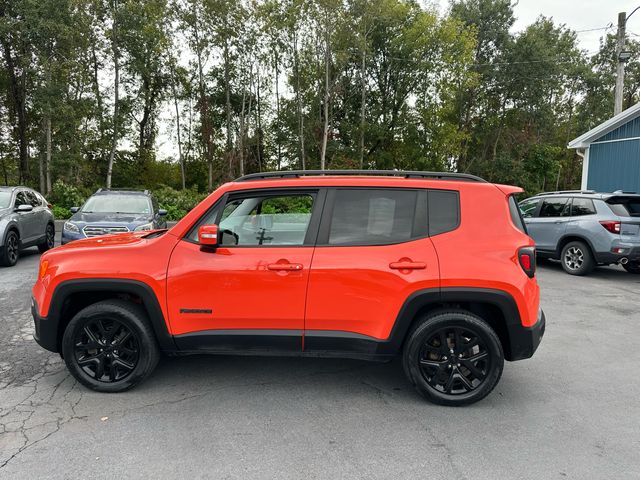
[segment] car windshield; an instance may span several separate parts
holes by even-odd
[[[0,191],[0,208],[6,208],[10,206],[11,196],[11,192],[7,191]]]
[[[116,195],[97,195],[88,199],[82,209],[82,213],[114,213],[137,214],[151,214],[151,204],[147,197],[139,195],[126,195],[118,194]]]

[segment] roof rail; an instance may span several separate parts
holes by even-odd
[[[245,175],[234,180],[236,182],[242,182],[246,181],[285,178],[298,178],[306,176],[388,176],[410,178],[423,178],[443,180],[452,180],[482,182],[487,182],[480,177],[464,173],[446,172],[410,171],[382,170],[292,170],[290,171],[277,171],[256,173]]]
[[[562,191],[543,192],[536,195],[537,196],[555,195],[560,194],[594,194],[598,193],[594,190],[564,190]]]
[[[114,191],[119,192],[117,191],[126,192],[134,192],[139,193],[150,194],[150,190],[146,189],[144,191],[135,189],[133,188],[110,188],[101,187],[95,192],[99,193],[107,191]]]

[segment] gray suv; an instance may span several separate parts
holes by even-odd
[[[25,187],[0,187],[0,266],[14,266],[18,259],[20,250],[35,245],[42,252],[54,247],[55,234],[54,217],[49,205],[44,197],[37,192]]]
[[[559,191],[540,194],[520,202],[520,207],[529,235],[535,240],[538,257],[559,259],[565,271],[573,275],[586,275],[597,265],[621,264],[629,273],[640,273],[640,195],[622,192],[606,193],[597,193],[593,191]]]

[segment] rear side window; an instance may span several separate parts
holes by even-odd
[[[539,199],[532,199],[530,200],[526,200],[521,203],[519,207],[521,211],[524,218],[529,218],[534,216],[537,209],[539,203]]]
[[[456,229],[460,222],[460,213],[458,192],[452,191],[429,190],[428,195],[428,213],[429,235],[432,236],[451,231]]]
[[[633,198],[615,198],[615,197],[607,201],[609,206],[614,213],[619,216],[623,216],[640,217],[640,198],[637,199]]]
[[[573,198],[571,208],[571,216],[582,216],[595,214],[596,212],[594,205],[592,200],[584,198]]]
[[[329,230],[328,245],[375,245],[397,243],[410,240],[412,236],[417,196],[417,192],[412,190],[390,189],[340,189],[335,192],[335,201]]]
[[[542,204],[539,215],[539,217],[554,217],[569,216],[569,205],[568,198],[554,198],[552,199],[545,199]]]
[[[526,234],[527,232],[526,227],[522,218],[521,212],[514,196],[510,196],[508,201],[509,203],[509,208],[512,222],[519,230]]]

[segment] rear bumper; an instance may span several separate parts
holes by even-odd
[[[508,359],[512,361],[520,360],[532,357],[541,342],[545,332],[546,324],[546,320],[544,312],[540,309],[538,315],[537,323],[530,327],[525,327],[521,325],[509,325],[508,330],[510,347],[511,351]]]
[[[612,248],[622,249],[622,253],[604,252],[595,253],[596,261],[599,263],[604,263],[609,264],[618,262],[623,258],[627,258],[628,260],[633,262],[640,261],[640,246],[620,244],[615,244]]]
[[[58,324],[57,320],[41,317],[38,313],[38,307],[35,299],[32,299],[31,310],[35,326],[35,331],[34,338],[40,346],[52,352],[58,352]]]

